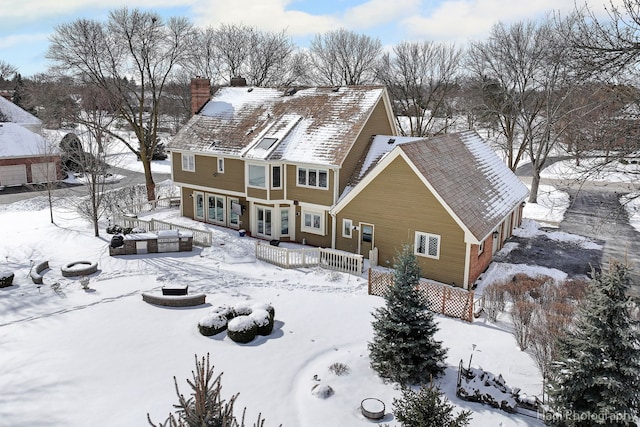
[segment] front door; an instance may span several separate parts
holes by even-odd
[[[360,223],[360,237],[359,244],[360,248],[359,253],[367,259],[369,258],[369,252],[373,249],[374,245],[374,225],[366,223]]]

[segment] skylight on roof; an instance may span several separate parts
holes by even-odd
[[[258,144],[255,148],[258,149],[268,150],[269,149],[277,142],[278,138],[263,138]]]

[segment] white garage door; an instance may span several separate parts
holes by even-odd
[[[12,165],[10,166],[0,166],[0,185],[7,186],[17,185],[21,185],[27,183],[27,176],[26,165]]]
[[[50,162],[46,163],[35,163],[31,165],[32,177],[32,183],[43,183],[56,181],[56,166],[54,162]]]

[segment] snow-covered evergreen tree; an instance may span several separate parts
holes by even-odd
[[[442,346],[442,342],[435,340],[434,335],[438,329],[433,314],[428,309],[427,303],[422,300],[417,289],[421,274],[414,254],[409,246],[405,246],[402,252],[397,255],[394,267],[394,282],[385,295],[386,305],[375,310],[373,326],[374,332],[373,341],[369,343],[369,348],[372,368],[384,379],[396,382],[401,385],[429,383],[432,377],[438,377],[444,371],[443,362],[447,351]]]
[[[421,388],[417,391],[408,388],[403,390],[401,399],[394,399],[393,405],[395,418],[400,421],[403,427],[463,427],[468,426],[471,420],[471,411],[462,411],[454,413],[455,406],[449,401],[441,390],[431,385]]]
[[[630,316],[630,302],[625,293],[631,284],[628,267],[613,261],[606,272],[595,273],[585,302],[579,309],[575,322],[568,332],[558,339],[557,360],[552,363],[547,391],[550,398],[550,411],[547,415],[550,424],[560,426],[637,426],[633,418],[640,416],[640,332],[638,323]]]

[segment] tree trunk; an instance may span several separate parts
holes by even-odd
[[[534,164],[534,169],[532,177],[531,187],[528,202],[531,203],[537,203],[537,198],[538,190],[540,182],[540,175],[536,168]]]
[[[147,193],[147,201],[151,201],[155,200],[155,185],[151,171],[151,166],[149,161],[144,161],[143,159],[144,167],[145,181]]]

